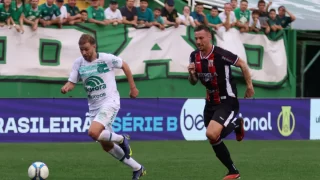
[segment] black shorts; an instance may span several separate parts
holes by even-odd
[[[211,120],[215,121],[222,125],[222,126],[226,127],[231,123],[238,113],[239,111],[239,102],[237,98],[232,98],[230,97],[222,101],[222,103],[218,105],[214,105],[207,101],[204,110],[204,122],[206,128],[209,124]]]

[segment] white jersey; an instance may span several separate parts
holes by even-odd
[[[81,78],[83,83],[84,88],[87,93],[88,103],[90,112],[98,109],[104,105],[109,103],[116,104],[120,106],[120,96],[117,88],[114,69],[116,68],[121,69],[123,62],[121,58],[111,54],[103,53],[97,53],[97,59],[91,62],[86,61],[83,57],[77,58],[73,66],[72,71],[68,80],[73,83],[77,83]]]

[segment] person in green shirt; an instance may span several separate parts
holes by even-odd
[[[165,29],[163,17],[162,19],[161,14],[161,9],[159,8],[155,8],[154,11],[154,20],[153,25],[161,29],[162,30],[164,30]]]
[[[20,26],[20,30],[18,30],[22,33],[24,33],[23,20],[23,12],[25,7],[25,3],[24,0],[16,0],[11,3],[12,13],[12,18],[14,22],[18,22]]]
[[[82,22],[82,16],[81,16],[79,8],[76,5],[76,0],[68,0],[68,3],[63,5],[66,7],[68,14],[68,20],[69,24],[74,25],[72,24],[76,23]]]
[[[281,28],[287,28],[289,25],[290,24],[294,21],[295,21],[296,17],[283,6],[280,6],[278,9],[278,15],[276,17],[278,24],[279,24],[283,27]],[[288,15],[290,16],[286,16],[286,12]]]
[[[29,5],[28,3],[25,7],[23,19],[25,23],[31,25],[33,31],[37,30],[40,17],[41,17],[41,14],[40,10],[38,6],[39,0],[31,0]]]
[[[47,2],[39,6],[40,12],[41,12],[41,16],[40,20],[39,20],[43,27],[53,25],[58,25],[59,29],[60,28],[62,27],[62,23],[61,18],[58,18],[61,14],[60,9],[57,5],[53,4],[54,0],[47,0]],[[55,15],[57,18],[55,19],[53,19],[53,15]]]
[[[108,25],[110,22],[106,19],[104,14],[104,10],[103,8],[99,6],[99,1],[97,0],[91,0],[91,6],[89,6],[86,10],[88,14],[88,22],[94,23],[98,25]]]
[[[214,30],[218,30],[218,28],[222,26],[222,22],[218,15],[219,15],[218,7],[217,6],[213,6],[210,12],[211,13],[207,15],[208,25],[208,26],[213,28]]]
[[[140,7],[137,7],[138,24],[138,27],[151,27],[153,25],[154,17],[152,10],[149,8],[148,7],[148,1],[146,0],[140,0]]]
[[[248,1],[246,0],[241,0],[240,7],[241,8],[236,8],[234,11],[237,21],[236,25],[242,33],[244,32],[248,32],[249,30],[250,12],[247,8],[248,8]]]
[[[4,3],[2,4],[0,4],[0,26],[3,27],[6,23],[9,27],[11,22],[11,17],[13,10],[12,12],[11,4],[11,0],[4,0]]]
[[[269,12],[269,16],[268,23],[270,27],[270,32],[269,34],[271,38],[275,37],[278,31],[283,29],[281,25],[277,20],[276,17],[276,13],[275,9],[271,9]]]

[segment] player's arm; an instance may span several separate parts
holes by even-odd
[[[247,89],[245,94],[245,98],[248,98],[253,96],[254,95],[254,91],[252,83],[251,76],[249,69],[246,62],[244,61],[239,57],[231,52],[218,47],[215,47],[215,51],[222,56],[222,59],[226,65],[232,65],[238,67],[242,68],[241,69],[247,85]]]
[[[188,79],[190,83],[190,84],[194,85],[197,84],[198,80],[197,73],[196,75],[195,62],[195,52],[192,52],[189,59],[189,63],[190,63],[188,67],[188,70],[189,74]]]
[[[127,63],[123,61],[122,63],[122,67],[121,68],[126,76],[127,77],[130,88],[131,89],[137,88],[136,87],[133,77],[131,70]]]
[[[76,84],[79,80],[80,79],[79,70],[78,72],[80,65],[80,61],[78,60],[77,59],[73,66],[72,70],[68,79],[68,81],[61,89],[61,93],[65,94],[70,91],[74,89]]]

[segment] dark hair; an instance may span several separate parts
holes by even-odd
[[[247,0],[241,0],[241,4],[243,2],[249,3],[248,2]]]
[[[140,0],[140,2],[147,2],[148,4],[148,0]]]
[[[275,12],[276,14],[276,10],[275,9],[271,9],[270,8],[269,13],[271,12]]]
[[[252,12],[252,16],[253,14],[257,14],[260,15],[260,11],[258,10],[253,10]]]
[[[266,4],[264,0],[259,0],[258,5],[261,4]]]
[[[201,3],[198,2],[196,5],[197,6],[203,6],[205,4]]]
[[[87,13],[87,14],[89,13],[85,10],[81,10],[80,13],[80,14],[83,13]]]
[[[236,1],[237,3],[237,0],[230,0],[230,2]]]
[[[91,45],[95,45],[96,43],[95,38],[92,36],[88,34],[82,34],[79,40],[78,44],[81,45],[82,45],[86,43],[90,43]]]
[[[161,11],[161,9],[157,7],[153,9],[155,10],[153,11]]]
[[[194,28],[194,32],[196,32],[204,30],[206,32],[212,33],[211,32],[211,30],[208,26],[204,25],[200,25]]]
[[[212,6],[212,9],[210,10],[218,10],[218,7],[216,6]]]

